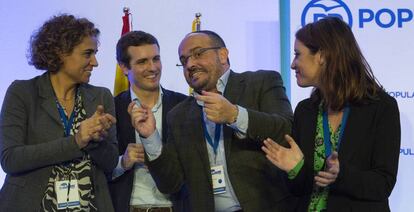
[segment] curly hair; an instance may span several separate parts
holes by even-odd
[[[63,64],[60,56],[71,54],[74,48],[81,43],[85,37],[98,37],[100,33],[99,29],[96,28],[92,22],[85,18],[76,18],[75,16],[67,14],[62,14],[54,16],[48,20],[36,31],[32,35],[30,39],[30,45],[28,55],[29,64],[40,70],[45,70],[51,72],[57,72]]]

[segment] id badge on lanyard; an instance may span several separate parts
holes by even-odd
[[[224,173],[224,169],[222,165],[217,165],[219,166],[215,166],[211,167],[211,171],[213,188],[213,192],[214,194],[218,194],[225,193],[226,191],[225,177]]]
[[[79,190],[78,183],[78,179],[71,179],[69,170],[69,179],[63,179],[55,181],[55,189],[57,204],[57,209],[60,210],[70,208],[75,208],[80,206]],[[70,136],[70,135],[75,115],[73,111],[68,120],[63,109],[58,102],[58,108],[64,127],[65,136]]]
[[[57,200],[57,209],[59,210],[69,208],[75,208],[80,206],[80,204],[78,182],[77,180],[72,180],[68,179],[70,180],[60,180],[55,182],[55,188]]]
[[[224,169],[223,165],[217,165],[211,167],[212,184],[213,188],[213,193],[216,194],[221,194],[226,192],[226,187]],[[222,125],[220,124],[216,124],[215,127],[214,143],[208,132],[205,121],[203,119],[202,122],[203,128],[205,136],[205,137],[208,143],[213,149],[215,156],[217,155],[217,152],[219,144],[221,133],[221,129]]]

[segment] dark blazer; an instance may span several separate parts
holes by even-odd
[[[119,155],[122,155],[125,151],[129,143],[135,143],[135,130],[132,126],[131,122],[131,118],[127,110],[128,106],[131,101],[131,95],[129,90],[119,94],[119,95],[115,97],[115,104],[117,123],[117,134],[119,151]],[[134,169],[130,169],[109,183],[110,192],[114,207],[116,212],[128,212],[129,209],[134,177]],[[163,93],[162,100],[162,140],[165,144],[167,136],[168,129],[166,120],[167,114],[173,107],[186,98],[186,96],[182,94],[168,90],[162,89]],[[174,200],[179,197],[173,196],[172,198],[175,208],[180,212],[179,206]]]
[[[13,82],[8,89],[2,107],[0,119],[0,152],[1,166],[7,175],[3,186],[0,192],[0,211],[38,211],[53,167],[57,164],[77,158],[82,156],[85,150],[92,158],[92,175],[91,179],[93,183],[97,206],[100,211],[113,211],[106,179],[104,172],[109,172],[116,166],[118,153],[117,149],[116,132],[115,125],[110,129],[106,140],[91,143],[81,151],[74,140],[74,136],[64,137],[64,131],[56,105],[55,98],[48,73],[29,80],[18,80]],[[97,105],[103,105],[106,112],[115,115],[114,105],[112,95],[108,89],[85,84],[80,86],[87,117],[92,116],[96,110]]]
[[[400,123],[398,107],[396,101],[385,92],[381,92],[378,100],[374,100],[362,105],[350,105],[350,113],[345,128],[339,151],[340,170],[339,175],[335,183],[331,185],[327,207],[328,211],[389,211],[388,198],[396,182],[400,145]],[[297,177],[289,182],[289,186],[295,194],[300,196],[298,211],[307,211],[308,206],[314,180],[313,161],[318,108],[319,102],[307,99],[300,102],[295,111],[293,130],[293,136],[304,154],[305,162]]]
[[[290,104],[286,96],[280,75],[273,71],[259,71],[253,72],[235,73],[231,72],[223,95],[231,102],[247,109],[249,120],[247,134],[247,138],[242,140],[236,137],[233,128],[223,125],[225,150],[228,174],[235,193],[244,212],[271,211],[288,211],[287,206],[290,202],[290,195],[281,180],[280,171],[267,160],[261,149],[263,139],[269,137],[281,141],[284,134],[289,133],[291,128],[292,113]],[[184,186],[188,189],[189,194],[185,200],[185,205],[195,212],[211,211],[215,210],[209,159],[202,124],[202,108],[198,105],[193,97],[189,97],[170,112],[167,119],[169,129],[169,133],[167,145],[163,147],[161,155],[155,160],[148,163],[150,171],[156,181],[161,192],[168,193],[174,193]]]

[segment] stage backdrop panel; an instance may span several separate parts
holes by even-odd
[[[397,183],[390,198],[391,211],[412,211],[412,191],[414,187],[414,171],[413,167],[414,161],[414,144],[413,137],[414,109],[413,105],[414,95],[414,86],[412,80],[414,76],[414,62],[413,55],[414,43],[413,39],[414,31],[414,1],[398,0],[393,1],[379,0],[375,1],[363,0],[359,1],[343,0],[297,0],[290,1],[291,35],[291,55],[293,55],[294,33],[305,24],[329,15],[341,17],[351,26],[364,55],[371,66],[375,75],[387,92],[397,100],[400,111],[402,136],[398,176]],[[309,97],[311,90],[297,87],[294,71],[291,76],[291,100],[294,107],[301,100]]]
[[[148,1],[126,0],[58,0],[27,1],[17,0],[0,0],[0,62],[1,66],[0,77],[0,106],[7,88],[14,79],[29,79],[44,72],[35,69],[27,64],[26,53],[30,36],[42,23],[54,14],[63,13],[71,13],[75,15],[88,18],[96,24],[101,31],[99,51],[97,55],[99,66],[92,72],[91,84],[107,87],[113,90],[113,86],[115,74],[115,45],[121,34],[123,7],[128,6],[132,15],[133,30],[143,30],[156,36],[159,40],[163,70],[161,81],[162,85],[166,88],[188,94],[188,87],[183,75],[182,68],[175,66],[179,62],[177,50],[179,43],[184,36],[191,31],[191,25],[196,13],[201,12],[201,29],[209,29],[215,31],[222,36],[225,41],[230,53],[231,68],[236,72],[242,72],[248,70],[267,69],[280,70],[279,60],[280,56],[279,45],[279,4],[277,0],[246,1],[230,0],[223,1],[217,0],[182,0],[176,1],[154,0]],[[0,170],[0,187],[3,183],[5,174]]]

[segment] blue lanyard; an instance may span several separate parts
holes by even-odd
[[[69,120],[68,120],[66,115],[61,105],[57,102],[58,108],[59,113],[64,126],[65,133],[65,137],[69,136],[72,128],[73,122],[75,115],[75,109],[71,114]]]
[[[219,144],[219,142],[221,134],[221,124],[217,124],[216,123],[215,128],[214,143],[210,135],[207,130],[206,124],[203,118],[202,119],[202,124],[205,136],[205,137],[207,140],[207,141],[213,149],[214,152],[217,156],[217,151]]]
[[[323,126],[324,136],[325,154],[326,158],[328,158],[331,154],[332,150],[332,146],[330,133],[329,129],[328,118],[327,111],[323,112]],[[341,123],[340,132],[337,145],[337,151],[339,151],[341,140],[342,139],[345,126],[347,119],[349,115],[350,110],[349,106],[345,106],[344,110]]]

